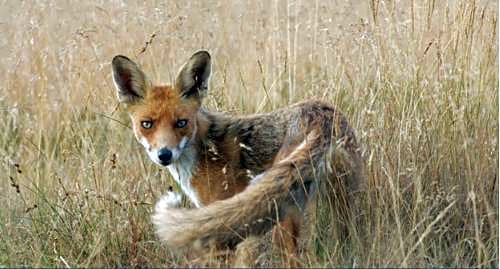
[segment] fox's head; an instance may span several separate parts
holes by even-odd
[[[137,139],[145,148],[149,156],[155,163],[166,166],[177,160],[182,156],[183,152],[196,138],[198,128],[197,115],[200,108],[202,99],[207,92],[211,69],[210,54],[205,51],[198,51],[182,67],[173,85],[167,86],[154,86],[136,64],[125,56],[118,55],[113,58],[112,63],[113,77],[119,101],[124,104],[131,118],[134,132]]]

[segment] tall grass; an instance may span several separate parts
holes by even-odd
[[[465,0],[327,1],[273,0],[269,1],[158,1],[154,3],[111,1],[4,1],[0,7],[0,130],[0,265],[62,266],[147,265],[167,266],[186,265],[186,259],[161,245],[154,236],[149,217],[153,204],[171,182],[167,172],[152,164],[132,136],[127,117],[117,104],[110,74],[110,59],[117,54],[125,54],[139,62],[155,82],[171,82],[182,62],[198,49],[209,49],[215,61],[207,107],[239,114],[268,111],[308,98],[320,98],[331,102],[348,116],[364,148],[368,185],[362,227],[358,227],[359,239],[345,244],[332,236],[335,218],[326,213],[318,223],[316,238],[302,254],[306,266],[498,266],[498,4],[494,1]]]

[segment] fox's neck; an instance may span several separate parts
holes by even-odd
[[[197,207],[201,207],[202,204],[196,192],[192,187],[191,181],[194,173],[195,173],[198,162],[198,157],[196,152],[196,148],[192,145],[189,145],[183,152],[179,159],[167,167],[171,175],[177,182],[181,187],[184,193],[189,197],[193,204]]]
[[[215,142],[212,140],[220,140],[220,136],[224,134],[228,125],[230,125],[231,118],[224,114],[219,112],[210,112],[204,109],[199,109],[197,117],[197,129],[196,140],[192,142],[197,145],[198,148],[202,148],[204,145],[209,144]]]
[[[200,170],[199,166],[204,164],[205,157],[203,157],[207,144],[212,144],[213,132],[211,129],[217,129],[221,128],[220,125],[226,124],[227,118],[223,116],[202,110],[198,112],[196,123],[196,131],[188,146],[184,149],[182,154],[178,160],[168,166],[169,171],[174,179],[179,183],[183,191],[190,199],[196,207],[200,207],[204,204],[200,198],[196,189],[192,183],[193,179]]]

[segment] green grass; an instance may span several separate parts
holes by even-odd
[[[335,218],[326,203],[320,203],[315,240],[309,242],[302,258],[308,266],[498,266],[498,4],[493,1],[380,1],[273,1],[258,2],[198,1],[128,4],[89,2],[82,3],[5,1],[0,8],[0,130],[0,265],[63,266],[85,266],[146,265],[167,266],[186,265],[187,259],[162,245],[155,237],[150,220],[150,213],[156,200],[171,182],[167,172],[152,164],[132,135],[126,114],[118,108],[110,72],[111,58],[117,54],[128,55],[142,65],[153,81],[170,83],[183,61],[198,49],[207,49],[212,53],[214,64],[210,93],[205,103],[208,108],[240,114],[268,111],[308,98],[318,98],[329,101],[346,114],[356,131],[364,150],[368,186],[362,227],[358,227],[358,239],[343,243],[336,238]]]

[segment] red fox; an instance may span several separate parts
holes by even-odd
[[[360,151],[354,132],[343,115],[328,104],[318,101],[307,101],[270,113],[236,117],[217,112],[210,112],[202,107],[202,101],[208,90],[211,71],[211,55],[205,51],[198,51],[182,66],[173,86],[154,86],[136,64],[125,56],[115,56],[112,62],[113,77],[119,101],[124,104],[131,118],[134,133],[138,141],[143,145],[152,161],[167,168],[195,208],[180,208],[181,195],[170,190],[157,204],[152,218],[158,237],[172,247],[186,246],[195,241],[204,243],[215,242],[229,246],[234,246],[248,236],[262,234],[272,229],[274,241],[281,248],[288,265],[297,266],[298,238],[305,205],[314,199],[319,180],[339,181],[347,194],[346,202],[358,190],[363,178],[363,163]]]

